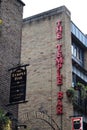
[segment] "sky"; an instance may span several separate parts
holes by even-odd
[[[87,13],[86,15],[87,11],[87,0],[22,0],[25,4],[23,11],[23,18],[26,18],[32,16],[36,14],[43,13],[41,12],[47,11],[51,9],[57,8],[57,7],[65,5],[71,13],[71,19],[81,31],[85,34],[87,34]]]

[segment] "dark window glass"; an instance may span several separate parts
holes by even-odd
[[[72,55],[81,63],[83,63],[83,54],[84,56],[83,51],[79,46],[75,45],[75,43],[73,43],[72,46]]]

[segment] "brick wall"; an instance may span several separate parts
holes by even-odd
[[[21,42],[22,26],[22,18],[23,6],[20,1],[19,3],[17,0],[2,0],[1,2],[1,6],[0,11],[1,15],[0,15],[2,20],[3,20],[2,28],[0,38],[0,97],[1,101],[3,104],[3,106],[5,109],[6,110],[12,111],[12,113],[17,114],[17,106],[7,106],[6,108],[5,104],[6,106],[9,102],[10,85],[10,71],[7,71],[10,69],[16,66],[20,63],[21,46]]]
[[[24,122],[28,123],[28,127],[32,129],[50,129],[51,127],[44,122],[40,120],[37,120],[35,113],[43,108],[52,118],[53,118],[62,129],[63,130],[69,130],[71,129],[69,125],[70,124],[70,120],[69,116],[71,116],[73,112],[72,104],[69,102],[66,96],[66,89],[72,85],[72,72],[71,51],[71,43],[70,14],[68,10],[64,7],[60,7],[55,11],[46,12],[30,18],[30,19],[27,18],[24,22],[22,34],[22,44],[21,59],[21,63],[24,64],[28,64],[29,62],[30,66],[27,69],[27,84],[26,99],[29,101],[25,104],[20,104],[19,107],[19,119]],[[56,23],[59,18],[62,22],[63,30],[63,37],[61,41],[62,45],[62,51],[64,58],[64,63],[62,69],[63,80],[63,84],[61,88],[64,94],[63,103],[63,113],[62,117],[56,115],[57,91],[58,93],[59,88],[56,84],[56,73],[57,75],[55,62],[56,54],[57,48],[56,50],[56,45],[60,43],[56,40],[56,32],[55,34],[56,28]],[[44,116],[39,113],[38,115],[39,117]],[[47,121],[48,119],[49,118],[45,117]]]

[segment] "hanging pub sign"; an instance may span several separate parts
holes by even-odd
[[[72,125],[72,130],[83,130],[83,117],[73,117],[72,119],[71,117]]]
[[[9,100],[10,104],[19,102],[24,101],[25,101],[26,93],[26,68],[24,67],[25,68],[20,67],[16,69],[14,71],[14,68],[11,74],[11,78],[10,89],[10,96]]]

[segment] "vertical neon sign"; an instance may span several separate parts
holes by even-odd
[[[62,48],[62,44],[58,42],[57,47],[56,58],[56,62],[57,74],[56,78],[57,82],[56,80],[57,83],[56,83],[58,87],[59,85],[60,89],[60,90],[57,94],[57,101],[56,110],[56,114],[59,115],[63,114],[63,106],[62,102],[63,96],[63,92],[61,91],[61,86],[63,83],[63,77],[61,73],[61,70],[64,62],[63,59]],[[63,29],[62,26],[62,22],[60,19],[57,23],[56,30],[56,37],[57,41],[60,41],[62,38]]]

